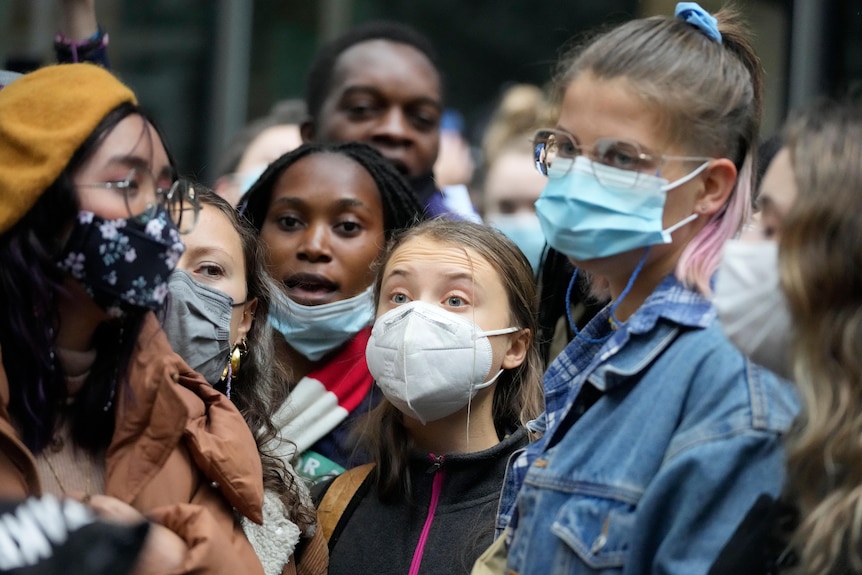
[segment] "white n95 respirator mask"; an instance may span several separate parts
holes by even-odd
[[[489,378],[494,355],[488,337],[516,332],[521,328],[515,327],[486,331],[464,317],[431,304],[416,301],[401,305],[377,318],[366,349],[366,358],[369,370],[387,399],[404,414],[425,423],[443,418],[467,406],[478,391],[491,385],[502,374],[502,369]]]

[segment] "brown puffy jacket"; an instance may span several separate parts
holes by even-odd
[[[187,543],[189,549],[181,573],[236,574],[263,575],[261,565],[235,518],[234,510],[259,523],[262,517],[263,490],[261,465],[254,439],[242,416],[228,398],[211,387],[173,352],[155,317],[149,313],[142,328],[130,368],[128,389],[119,388],[115,432],[106,455],[106,493],[133,506],[152,520],[171,529]],[[0,367],[0,499],[18,499],[42,494],[33,456],[20,440],[10,421],[8,412],[9,384],[4,370]]]

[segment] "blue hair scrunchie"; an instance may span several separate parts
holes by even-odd
[[[676,4],[675,17],[681,19],[702,31],[706,36],[720,44],[722,43],[722,37],[717,26],[717,19],[695,2],[680,2]]]

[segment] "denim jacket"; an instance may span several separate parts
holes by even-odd
[[[612,330],[608,308],[599,313],[581,334],[598,342],[576,337],[549,368],[545,378],[546,412],[531,425],[545,435],[509,462],[497,526],[509,539],[508,573],[532,574],[627,573],[704,574],[761,492],[777,496],[783,483],[783,436],[798,410],[798,401],[791,385],[750,362],[723,336],[710,303],[669,275],[626,323]],[[564,419],[586,381],[602,392],[598,400],[573,424]]]

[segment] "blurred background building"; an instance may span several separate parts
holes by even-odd
[[[176,0],[101,0],[97,7],[98,18],[111,37],[109,51],[114,71],[132,86],[163,127],[184,172],[211,182],[215,164],[228,139],[247,121],[266,113],[276,100],[302,96],[306,69],[319,44],[361,21],[380,18],[395,19],[414,25],[435,41],[446,73],[447,105],[460,110],[466,120],[467,136],[477,142],[484,121],[502,89],[512,82],[547,83],[561,46],[581,32],[635,16],[672,13],[676,0],[472,0]],[[862,81],[862,0],[743,0],[736,3],[746,13],[756,35],[756,43],[766,71],[767,91],[763,136],[771,135],[789,110],[821,93],[837,94]],[[0,0],[0,60],[8,68],[25,70],[53,60],[52,39],[60,24],[59,0]],[[715,11],[721,1],[701,0],[704,7]]]

